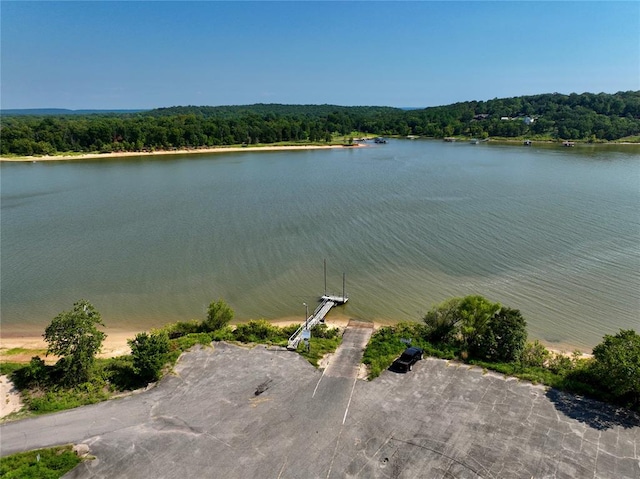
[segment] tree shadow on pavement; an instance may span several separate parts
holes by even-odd
[[[546,394],[547,398],[554,404],[555,408],[566,416],[586,424],[590,427],[599,430],[605,430],[616,426],[627,428],[640,427],[640,416],[636,413],[625,408],[606,404],[601,402],[567,393],[554,389],[549,389]]]

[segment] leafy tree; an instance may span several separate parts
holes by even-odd
[[[461,320],[459,311],[462,298],[452,298],[435,306],[424,316],[423,320],[425,324],[426,340],[437,343],[448,343],[454,340],[456,331],[456,327]]]
[[[485,336],[490,335],[489,323],[501,307],[499,303],[493,303],[481,296],[477,295],[472,295],[464,297],[459,306],[459,313],[461,317],[460,333],[461,333],[463,345],[467,347],[469,352],[476,355],[481,355],[484,348],[483,343],[486,339]]]
[[[502,307],[492,319],[489,324],[489,329],[490,343],[494,349],[489,351],[487,358],[505,362],[510,362],[519,360],[526,344],[527,337],[526,322],[519,310],[506,307]]]
[[[87,300],[81,300],[75,303],[72,310],[63,312],[56,316],[45,330],[44,338],[48,345],[47,354],[53,354],[61,357],[56,366],[61,372],[63,381],[68,384],[78,384],[87,381],[96,355],[99,351],[106,335],[97,329],[99,325],[104,326],[99,312]]]
[[[169,339],[167,333],[163,331],[150,334],[144,332],[136,335],[135,339],[127,341],[131,348],[133,360],[133,370],[142,380],[151,382],[159,379],[161,375],[161,371],[165,363],[166,355],[169,351]]]
[[[233,318],[235,312],[221,299],[211,303],[208,308],[206,320],[202,324],[204,331],[209,332],[215,331],[223,328],[228,325]]]
[[[640,405],[640,336],[633,330],[621,330],[616,336],[605,335],[604,340],[593,349],[594,361],[593,368],[596,378],[616,396],[621,398],[627,397],[636,405]]]

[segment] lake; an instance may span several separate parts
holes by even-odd
[[[640,330],[640,149],[632,146],[535,146],[453,143],[423,140],[392,140],[386,145],[325,150],[233,153],[29,163],[1,163],[0,281],[3,334],[40,334],[53,317],[83,297],[99,309],[109,330],[141,330],[178,320],[203,319],[208,303],[221,297],[233,307],[239,320],[304,318],[304,301],[313,306],[324,289],[323,259],[327,260],[329,291],[341,292],[343,271],[350,303],[332,312],[333,316],[381,321],[418,320],[434,304],[453,296],[479,294],[523,312],[531,336],[562,349],[591,348],[606,334],[615,334],[620,328]]]

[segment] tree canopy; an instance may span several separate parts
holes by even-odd
[[[452,105],[410,110],[377,106],[297,105],[263,104],[240,106],[179,106],[139,112],[43,115],[19,115],[3,114],[0,119],[1,154],[30,155],[53,154],[57,152],[80,152],[145,151],[159,149],[211,147],[226,145],[289,142],[330,142],[333,134],[347,135],[354,131],[378,135],[414,135],[439,138],[455,135],[466,135],[480,138],[493,137],[544,136],[558,139],[613,140],[640,134],[640,90],[612,94],[588,93],[564,95],[558,93],[458,103]]]
[[[593,349],[594,361],[593,369],[599,380],[606,387],[617,397],[628,397],[634,405],[640,405],[640,335],[633,330],[621,330],[617,335],[605,335],[603,341]]]
[[[128,341],[133,359],[133,371],[145,382],[155,381],[160,378],[162,369],[166,362],[166,353],[168,353],[170,347],[169,338],[166,332],[161,331],[149,334],[145,332],[137,334],[134,339]]]
[[[72,311],[65,311],[57,315],[47,327],[43,336],[48,345],[47,354],[53,354],[61,357],[57,364],[61,372],[64,382],[71,384],[78,384],[87,380],[96,355],[99,351],[106,335],[97,329],[97,326],[104,326],[99,312],[86,299],[74,303]]]
[[[233,318],[234,312],[228,304],[223,300],[221,299],[210,304],[207,311],[207,316],[202,324],[202,328],[206,331],[213,332],[221,329],[228,325]]]
[[[442,344],[455,344],[462,348],[469,356],[481,359],[509,362],[519,360],[525,347],[527,338],[526,323],[519,310],[503,307],[498,303],[494,303],[479,295],[472,295],[462,298],[452,298],[433,307],[423,318],[425,325],[425,338],[429,341]]]

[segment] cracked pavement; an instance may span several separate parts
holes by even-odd
[[[348,327],[342,347],[326,371],[316,370],[297,354],[258,346],[252,349],[220,344],[186,353],[175,368],[176,374],[164,379],[156,388],[137,395],[50,415],[0,425],[1,455],[62,443],[86,443],[95,459],[79,466],[64,477],[91,478],[183,477],[268,478],[499,478],[640,478],[640,417],[627,411],[455,363],[431,358],[418,362],[411,373],[399,374],[388,371],[372,382],[355,379],[354,361],[358,361],[371,329]]]

